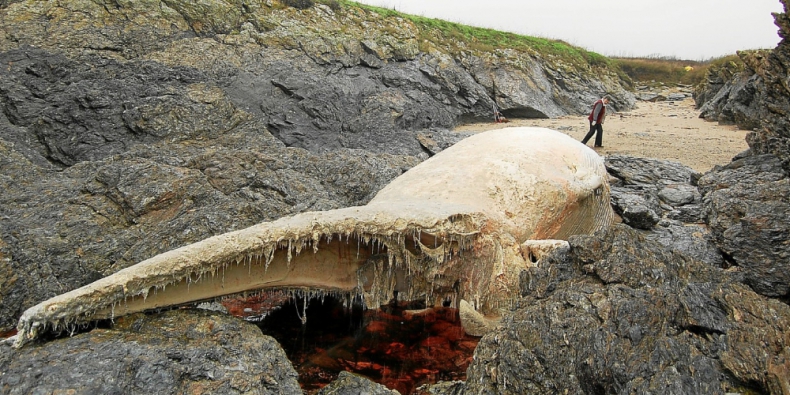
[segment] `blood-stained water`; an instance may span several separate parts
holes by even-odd
[[[464,380],[467,368],[479,339],[466,335],[461,327],[456,308],[442,308],[417,310],[421,306],[391,304],[376,310],[364,310],[358,304],[348,308],[335,298],[312,299],[305,308],[303,299],[287,303],[258,323],[263,331],[277,339],[283,347],[298,372],[303,390],[310,395],[335,379],[340,371],[348,371],[363,375],[403,394],[410,394],[420,385],[445,380]],[[302,325],[302,319],[306,313],[306,323]]]

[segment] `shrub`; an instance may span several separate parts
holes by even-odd
[[[645,58],[616,58],[615,62],[632,80],[647,82],[652,81],[661,82],[667,84],[686,84],[693,85],[699,82],[704,76],[708,65],[705,62],[663,58],[647,57]]]

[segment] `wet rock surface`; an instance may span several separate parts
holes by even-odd
[[[98,329],[19,350],[10,349],[7,345],[0,345],[0,388],[4,394],[54,393],[95,394],[143,394],[166,393],[223,394],[301,394],[296,373],[279,344],[273,339],[262,334],[256,326],[239,319],[222,314],[190,310],[177,310],[159,314],[129,316],[118,320],[112,329]]]

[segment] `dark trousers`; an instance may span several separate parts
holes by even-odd
[[[590,138],[591,138],[594,133],[596,134],[595,141],[595,146],[602,146],[602,141],[603,129],[601,124],[597,122],[594,126],[590,121],[590,129],[588,133],[581,142],[585,145]]]

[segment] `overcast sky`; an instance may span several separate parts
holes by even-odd
[[[406,13],[534,36],[564,40],[570,43],[607,56],[643,56],[658,55],[690,60],[701,60],[732,54],[741,49],[774,48],[779,41],[771,12],[784,12],[780,0],[543,0],[539,1],[517,0],[357,0],[362,3],[393,9]]]

